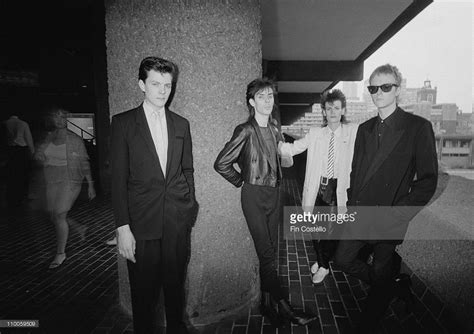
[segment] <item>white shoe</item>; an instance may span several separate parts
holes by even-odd
[[[311,267],[311,273],[314,274],[318,271],[319,265],[318,267],[318,262],[315,262]]]
[[[314,284],[318,284],[322,282],[323,282],[324,278],[329,274],[329,269],[327,269],[322,267],[321,266],[313,277],[312,280]]]
[[[55,269],[62,265],[66,258],[66,253],[57,253],[55,256],[54,260],[51,263],[49,267],[49,269]]]

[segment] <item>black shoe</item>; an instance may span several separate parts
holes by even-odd
[[[263,316],[267,317],[267,318],[273,326],[277,328],[281,327],[282,323],[279,316],[276,302],[274,300],[268,292],[262,292],[261,294],[261,298],[260,311],[262,315]]]
[[[413,312],[415,301],[414,295],[411,290],[411,286],[412,284],[410,276],[406,274],[400,274],[395,278],[396,286],[395,295],[401,300],[405,302],[406,308],[406,312],[409,313]]]
[[[358,251],[357,258],[358,259],[364,263],[366,263],[370,265],[372,264],[373,256],[373,245],[369,244],[366,244]]]
[[[288,320],[294,324],[304,326],[318,319],[318,315],[313,315],[302,312],[295,311],[289,303],[285,299],[281,299],[278,303],[279,314],[282,319]]]

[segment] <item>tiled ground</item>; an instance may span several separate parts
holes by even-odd
[[[40,328],[32,330],[16,330],[20,333],[132,333],[131,319],[118,307],[118,288],[115,249],[103,243],[112,236],[113,226],[112,214],[109,201],[102,199],[97,199],[89,203],[83,202],[75,206],[70,216],[88,227],[84,239],[72,232],[67,249],[68,258],[58,270],[47,270],[54,253],[54,229],[45,216],[29,211],[9,217],[4,216],[0,222],[0,319],[40,319]],[[197,328],[204,333],[295,333],[351,333],[358,317],[368,288],[359,281],[347,276],[342,272],[335,270],[326,278],[323,285],[313,286],[308,266],[316,259],[310,241],[280,240],[279,255],[279,269],[283,285],[289,289],[291,302],[297,308],[319,313],[319,320],[310,327],[294,327],[276,330],[266,323],[256,308],[236,319],[226,321],[205,329]],[[444,306],[416,275],[412,274],[417,299],[414,314],[406,314],[403,303],[394,301],[380,328],[380,333],[445,333],[444,328],[452,328]],[[295,180],[286,180],[283,187],[289,204],[295,205],[300,203],[300,191]],[[16,332],[10,329],[0,328],[0,334]],[[407,267],[404,272],[411,273]]]
[[[83,203],[74,208],[72,217],[88,227],[85,240],[81,240],[78,234],[71,233],[67,251],[68,258],[58,270],[47,270],[55,252],[55,238],[53,226],[47,218],[37,213],[31,212],[1,220],[0,229],[0,265],[2,269],[0,276],[0,319],[40,319],[40,329],[32,331],[32,333],[67,333],[80,332],[87,333],[93,330],[108,310],[117,300],[117,275],[115,250],[104,245],[104,241],[112,235],[112,215],[109,204],[102,200],[96,200],[90,203]],[[0,329],[1,334],[9,331]]]

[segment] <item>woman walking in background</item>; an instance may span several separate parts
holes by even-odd
[[[48,131],[45,138],[38,147],[35,154],[35,159],[42,167],[45,190],[45,208],[55,226],[56,236],[56,254],[49,267],[51,269],[59,267],[66,258],[65,250],[69,233],[69,227],[74,229],[84,238],[86,227],[77,223],[66,217],[80,193],[84,177],[88,182],[88,198],[92,199],[96,196],[89,163],[89,158],[82,138],[67,129],[67,121],[66,112],[59,108],[53,108],[47,114]]]

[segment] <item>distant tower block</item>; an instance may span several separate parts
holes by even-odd
[[[437,91],[437,87],[433,88],[431,86],[431,81],[427,79],[427,80],[424,81],[424,84],[422,88],[418,90],[417,95],[417,102],[428,102],[432,104],[436,104]]]

